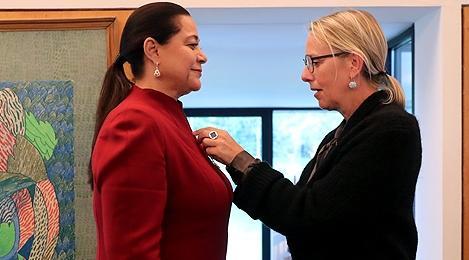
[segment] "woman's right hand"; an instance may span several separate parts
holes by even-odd
[[[221,163],[228,165],[231,163],[236,156],[238,154],[244,150],[230,135],[226,130],[219,129],[212,127],[206,127],[197,130],[193,132],[202,148],[212,157]]]

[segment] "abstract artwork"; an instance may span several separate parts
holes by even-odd
[[[74,153],[73,86],[71,81],[23,81],[19,82],[0,82],[0,259],[35,259],[39,260],[56,259],[73,259],[75,254],[74,210]]]

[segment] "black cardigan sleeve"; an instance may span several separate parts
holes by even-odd
[[[378,212],[390,210],[397,210],[401,207],[405,207],[407,212],[412,205],[416,181],[420,165],[421,157],[420,135],[416,123],[411,125],[395,127],[382,126],[364,131],[353,139],[354,141],[342,146],[329,172],[323,177],[305,186],[296,186],[265,162],[254,165],[236,189],[234,195],[234,203],[241,209],[248,213],[253,219],[259,219],[271,228],[284,235],[290,235],[319,227],[323,228],[338,222],[343,223],[349,219],[358,219],[364,216],[369,217]],[[382,206],[383,210],[376,209]]]

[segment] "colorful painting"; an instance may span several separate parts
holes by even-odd
[[[74,220],[74,193],[73,104],[73,87],[71,81],[34,81],[30,82],[0,82],[0,260],[7,259],[29,259],[34,260],[61,259],[73,259],[75,247]]]

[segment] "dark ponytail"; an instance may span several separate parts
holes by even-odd
[[[98,101],[96,113],[94,133],[92,144],[92,151],[93,151],[96,141],[98,135],[103,123],[109,112],[117,106],[128,94],[133,83],[126,77],[123,67],[123,62],[121,57],[119,56],[117,60],[109,67],[104,77],[103,83]],[[92,170],[91,165],[91,160],[90,160],[88,172],[89,174],[89,182],[93,190]]]
[[[104,78],[100,95],[97,106],[95,128],[94,138],[93,143],[93,147],[97,135],[106,117],[112,109],[113,109],[127,96],[132,85],[131,81],[126,77],[123,67],[123,63],[121,60],[120,56],[108,69],[106,73]]]
[[[133,83],[126,77],[123,66],[125,62],[129,63],[133,74],[135,78],[142,77],[144,70],[144,57],[143,44],[146,38],[152,37],[162,45],[166,44],[173,35],[180,31],[179,24],[176,23],[174,17],[181,15],[191,16],[186,9],[176,4],[167,2],[158,2],[144,5],[136,9],[129,17],[123,29],[120,45],[120,53],[116,60],[108,69],[104,78],[97,106],[94,133],[92,144],[92,152],[93,150],[100,130],[108,114],[128,96],[131,87]],[[89,183],[93,189],[92,168],[90,159],[89,168]]]

